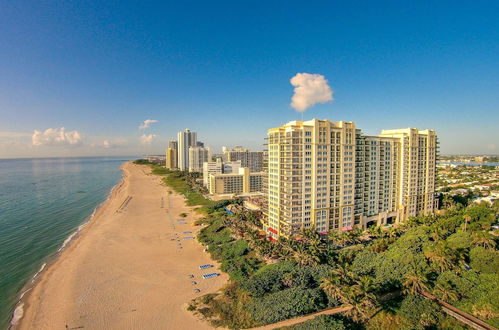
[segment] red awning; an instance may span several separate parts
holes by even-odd
[[[274,229],[270,227],[268,227],[268,231],[269,231],[275,234],[278,234],[278,232]]]

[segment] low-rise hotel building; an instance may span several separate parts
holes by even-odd
[[[267,174],[263,172],[250,172],[249,168],[240,167],[237,172],[230,173],[210,174],[209,177],[209,190],[210,194],[217,194],[221,195],[226,194],[248,194],[262,191],[262,185],[263,177]]]
[[[223,162],[221,158],[217,158],[216,161],[209,161],[203,163],[203,185],[208,188],[209,184],[209,176],[212,174],[233,173],[237,173],[241,166],[241,162],[239,161],[227,162]]]

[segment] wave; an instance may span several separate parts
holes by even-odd
[[[47,264],[45,261],[40,268],[38,272],[36,272],[32,278],[32,283],[34,282],[36,278],[45,268]],[[21,293],[21,299],[22,297],[27,291],[26,291],[24,292],[23,293],[22,295]]]
[[[23,316],[24,314],[24,303],[21,303],[17,305],[14,311],[12,319],[10,323],[11,327],[16,325]]]

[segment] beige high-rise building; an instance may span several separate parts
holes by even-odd
[[[406,128],[408,129],[388,130],[382,130],[380,136],[394,138],[399,142],[400,148],[399,160],[400,166],[400,171],[398,183],[398,188],[400,192],[398,199],[399,204],[403,213],[403,219],[421,214],[432,214],[436,206],[435,190],[437,146],[438,144],[435,130],[427,130],[419,131],[414,128]]]
[[[288,237],[298,232],[303,228],[313,228],[320,232],[349,230],[356,226],[365,227],[374,224],[380,225],[404,221],[409,216],[432,213],[434,208],[434,192],[436,145],[436,133],[430,130],[420,131],[413,129],[383,131],[380,136],[364,136],[353,122],[336,122],[314,119],[307,121],[293,121],[279,127],[268,130],[268,156],[267,163],[268,179],[265,185],[267,198],[265,228],[271,238],[276,239],[280,236]]]
[[[166,151],[166,168],[169,169],[177,169],[178,167],[178,158],[177,160],[178,152],[178,145],[177,141],[173,140],[169,141],[168,147]]]
[[[189,167],[188,165],[189,172],[198,172],[202,173],[203,171],[203,163],[211,161],[212,156],[211,151],[209,147],[190,147],[189,150]]]

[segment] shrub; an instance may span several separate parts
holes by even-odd
[[[221,267],[222,271],[226,272],[230,275],[230,279],[234,281],[240,281],[248,277],[252,274],[259,268],[261,263],[258,259],[251,257],[246,257],[241,256],[229,259],[225,259],[222,263]]]
[[[446,240],[447,242],[449,247],[456,250],[459,249],[466,249],[470,247],[471,245],[471,236],[469,232],[459,231],[449,236]]]
[[[438,324],[440,318],[443,317],[440,306],[435,302],[424,298],[418,295],[408,295],[402,302],[399,309],[398,314],[403,317],[407,319],[414,327],[414,329],[424,329],[425,327],[429,327],[434,326]]]
[[[340,330],[349,329],[353,328],[346,325],[349,323],[344,321],[344,317],[337,315],[321,315],[307,321],[290,327],[284,327],[277,330]]]
[[[300,287],[295,287],[272,293],[267,295],[261,299],[252,301],[246,308],[250,313],[255,321],[261,324],[265,324],[274,323],[279,321],[297,316],[307,314],[327,307],[327,299],[324,293],[319,289],[304,289]]]
[[[493,274],[499,271],[499,251],[495,250],[486,249],[482,247],[475,247],[470,250],[470,264],[473,269],[480,272]]]
[[[287,261],[283,262],[264,266],[250,278],[241,283],[241,288],[250,292],[251,295],[255,297],[261,297],[266,294],[278,291],[284,289],[283,279],[285,274],[291,272],[295,265],[294,263]]]

